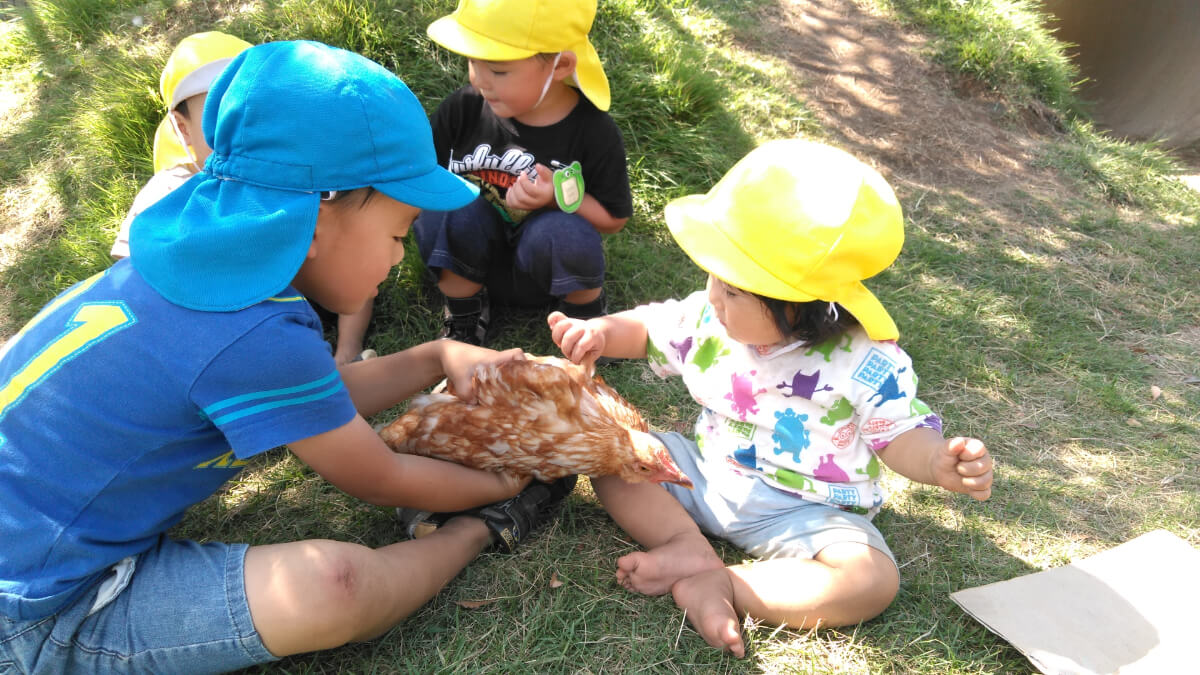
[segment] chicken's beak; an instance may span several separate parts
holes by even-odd
[[[671,483],[679,485],[688,489],[694,489],[694,485],[690,479],[680,470],[671,457],[670,452],[663,448],[655,453],[659,466],[658,470],[648,479],[656,483]]]

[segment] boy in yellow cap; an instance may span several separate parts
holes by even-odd
[[[611,98],[603,67],[587,36],[596,12],[596,0],[460,0],[455,12],[432,23],[427,32],[436,43],[468,58],[470,84],[445,98],[431,119],[439,164],[481,186],[481,197],[466,207],[448,212],[425,211],[413,226],[421,255],[445,297],[443,337],[481,345],[487,340],[492,301],[506,305],[543,306],[554,304],[569,315],[586,318],[606,313],[604,290],[605,260],[600,235],[618,232],[633,212],[622,136],[607,111]]]
[[[696,489],[627,484],[614,477],[593,480],[594,490],[615,521],[648,549],[618,559],[617,579],[629,589],[649,594],[671,593],[708,644],[743,656],[738,615],[789,627],[850,625],[875,617],[891,603],[900,583],[895,559],[871,519],[885,501],[879,481],[881,462],[910,479],[987,500],[992,488],[992,459],[978,439],[942,437],[942,420],[916,397],[917,378],[909,357],[897,344],[898,330],[885,309],[862,282],[891,265],[904,241],[901,209],[890,187],[877,172],[841,150],[799,139],[765,143],[737,163],[707,194],[688,196],[667,204],[665,219],[678,244],[709,276],[707,291],[586,322],[555,314],[548,317],[554,339],[568,358],[584,363],[600,356],[647,358],[657,375],[680,375],[702,409],[692,438],[676,433],[659,434]],[[701,532],[731,541],[759,561],[725,567]]]
[[[153,165],[155,173],[137,195],[121,226],[110,253],[114,259],[129,257],[129,232],[134,218],[201,170],[212,151],[202,132],[201,123],[209,90],[213,82],[233,58],[252,45],[240,38],[218,31],[194,33],[181,40],[169,57],[160,76],[160,95],[166,104],[167,114],[156,129],[153,146]],[[337,315],[337,345],[334,358],[338,365],[374,355],[372,350],[363,351],[363,341],[373,311],[370,302],[355,314]]]

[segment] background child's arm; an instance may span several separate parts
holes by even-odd
[[[559,312],[552,312],[547,319],[555,343],[567,358],[577,363],[591,364],[600,356],[623,358],[646,358],[647,329],[634,311],[626,311],[619,313],[586,320],[572,319]]]
[[[887,446],[877,452],[878,457],[891,469],[912,480],[933,485],[938,485],[950,491],[968,494],[978,500],[985,500],[990,496],[993,477],[991,456],[983,442],[973,438],[956,437],[947,440],[931,428],[919,427],[899,435]]]
[[[532,179],[523,173],[506,193],[506,202],[509,207],[525,210],[533,210],[554,204],[553,171],[541,164],[534,165],[538,175],[536,180]],[[586,193],[586,185],[583,202],[575,213],[587,220],[601,234],[613,234],[622,229],[628,218],[614,218],[604,206],[593,196]]]
[[[450,462],[420,456],[394,453],[387,447],[368,423],[359,415],[341,428],[289,443],[289,448],[302,461],[335,486],[356,498],[381,506],[409,506],[432,511],[457,511],[490,503],[515,495],[528,483],[506,475],[472,469]]]

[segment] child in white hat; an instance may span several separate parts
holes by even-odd
[[[208,92],[212,83],[225,67],[237,54],[251,46],[248,42],[219,31],[209,31],[190,35],[179,42],[167,60],[160,77],[160,94],[166,105],[167,114],[156,129],[153,148],[153,166],[155,174],[139,192],[121,225],[117,238],[111,250],[112,257],[119,259],[129,256],[129,229],[134,218],[149,206],[180,185],[201,169],[211,151],[201,131],[201,121]]]
[[[886,499],[879,482],[881,462],[908,478],[987,500],[992,487],[992,460],[982,441],[966,438],[943,439],[941,419],[916,397],[917,380],[910,357],[897,345],[897,325],[862,281],[890,266],[904,241],[900,205],[881,175],[841,150],[802,140],[771,141],[743,157],[707,194],[676,199],[666,207],[666,221],[680,247],[709,275],[708,288],[683,299],[651,304],[606,317],[579,322],[555,312],[548,317],[554,340],[569,358],[584,363],[601,356],[647,358],[657,375],[679,375],[702,407],[693,436],[658,434],[695,487],[632,485],[612,477],[593,480],[595,492],[616,522],[648,549],[618,559],[617,579],[629,589],[650,594],[671,593],[708,644],[743,656],[740,615],[791,628],[850,625],[875,617],[891,603],[900,581],[894,557],[871,519]],[[703,534],[727,539],[759,561],[725,567]]]
[[[181,40],[169,56],[160,76],[160,95],[166,104],[167,114],[156,129],[153,147],[153,165],[155,173],[136,196],[122,223],[111,251],[112,257],[118,259],[129,256],[129,229],[136,216],[203,169],[211,150],[200,126],[211,85],[233,58],[252,45],[237,37],[218,31],[194,33]],[[336,315],[337,335],[334,357],[338,365],[374,355],[373,350],[363,350],[363,344],[373,307],[369,302],[355,314]]]

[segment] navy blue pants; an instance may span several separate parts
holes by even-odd
[[[506,305],[527,306],[546,305],[574,291],[600,288],[604,282],[605,260],[600,235],[588,221],[578,215],[549,210],[532,213],[517,228],[508,223],[490,203],[481,197],[456,211],[422,211],[413,227],[418,248],[427,268],[436,275],[441,268],[487,287],[491,301]]]

